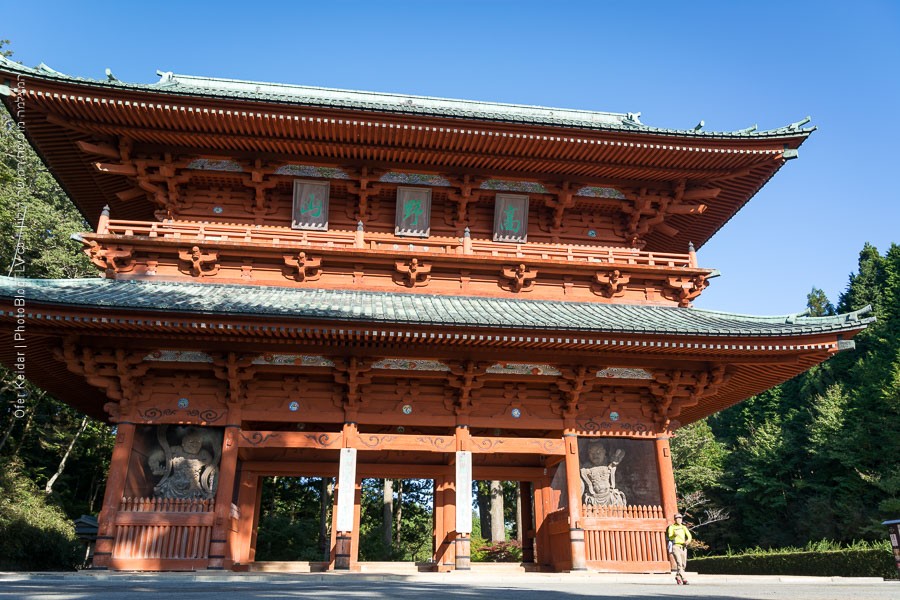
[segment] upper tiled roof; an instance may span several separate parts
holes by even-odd
[[[759,132],[755,126],[736,131],[704,131],[700,128],[683,130],[653,127],[639,123],[640,113],[615,113],[410,95],[359,91],[186,75],[158,71],[159,81],[151,84],[125,83],[108,74],[107,81],[65,75],[42,64],[36,68],[29,68],[0,56],[0,69],[24,73],[44,79],[73,82],[110,89],[123,89],[181,95],[250,100],[306,106],[393,113],[574,128],[709,138],[761,138],[806,136],[816,128],[803,128],[810,118],[776,129]]]
[[[35,280],[0,277],[0,298],[11,299],[23,289],[28,307],[38,303],[74,307],[97,307],[154,313],[276,317],[307,320],[406,325],[435,325],[464,328],[501,328],[505,329],[703,336],[782,337],[858,330],[875,319],[864,317],[870,309],[832,317],[780,316],[750,316],[688,308],[430,295],[177,282],[141,281],[117,281],[101,279]]]

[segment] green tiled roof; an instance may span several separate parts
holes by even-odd
[[[689,308],[431,295],[198,283],[150,281],[117,281],[101,279],[38,280],[0,277],[0,298],[9,302],[22,289],[30,312],[40,313],[35,304],[77,307],[97,307],[146,313],[232,315],[379,324],[410,325],[424,324],[466,328],[500,328],[512,330],[531,330],[717,336],[781,337],[858,330],[875,319],[864,317],[871,309],[831,317],[781,316],[750,316]]]
[[[180,95],[258,101],[316,107],[382,112],[575,128],[708,138],[756,138],[808,136],[815,128],[803,128],[808,118],[781,128],[759,132],[755,127],[734,131],[704,131],[699,128],[682,130],[652,127],[639,122],[640,113],[616,113],[409,95],[361,91],[194,76],[158,71],[160,81],[150,84],[128,83],[117,80],[110,74],[105,81],[64,75],[42,64],[32,69],[0,56],[0,68],[48,80],[71,82],[108,89],[119,89]]]

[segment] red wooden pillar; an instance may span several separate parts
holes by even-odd
[[[263,492],[262,477],[258,476],[256,480],[255,497],[253,512],[253,518],[251,530],[252,534],[250,540],[249,561],[251,562],[255,561],[255,557],[257,542],[259,521],[261,508],[262,492]]]
[[[677,510],[677,503],[675,483],[669,441],[669,436],[661,435],[656,438],[655,443],[658,467],[659,479],[662,501],[662,505],[664,516],[667,521],[672,519]]]
[[[106,569],[110,568],[115,539],[115,522],[122,499],[128,475],[128,468],[131,456],[135,432],[135,424],[123,422],[117,425],[116,443],[113,449],[109,471],[102,508],[98,520],[98,532],[93,559],[93,569]]]
[[[435,477],[433,485],[433,547],[432,560],[438,569],[443,560],[443,554],[446,550],[446,533],[444,525],[444,493],[445,485],[443,477]]]
[[[442,560],[437,568],[441,571],[453,571],[456,567],[456,554],[455,550],[456,536],[456,488],[454,479],[447,477],[444,481],[444,525],[445,535],[444,539],[445,549]]]
[[[584,532],[581,521],[581,489],[580,464],[577,434],[572,430],[567,430],[564,434],[564,440],[566,447],[566,457],[565,461],[571,552],[571,571],[586,571],[586,553]]]
[[[240,512],[239,523],[235,552],[235,564],[248,565],[251,560],[250,552],[257,507],[256,502],[259,477],[256,473],[243,472],[239,481],[238,504]]]
[[[522,551],[524,563],[535,563],[534,544],[535,531],[533,523],[533,515],[532,504],[533,500],[532,485],[532,481],[519,481],[520,491],[521,521],[522,529]]]
[[[215,519],[210,541],[209,558],[209,570],[220,570],[230,566],[233,561],[232,549],[230,548],[231,510],[237,466],[238,452],[238,440],[240,429],[240,425],[227,425],[225,431],[219,468],[218,483],[215,502]]]
[[[537,557],[538,562],[545,567],[552,567],[552,561],[549,530],[546,518],[554,510],[552,484],[550,476],[546,475],[538,481],[538,489],[535,500],[535,516]]]

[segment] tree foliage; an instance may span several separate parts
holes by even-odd
[[[900,515],[900,309],[900,246],[894,243],[884,255],[867,243],[860,253],[858,271],[850,276],[848,287],[837,301],[837,312],[844,313],[870,306],[878,320],[855,338],[856,349],[843,352],[802,375],[709,418],[712,431],[725,448],[724,467],[721,479],[709,488],[716,503],[730,507],[732,518],[726,527],[712,528],[706,539],[715,549],[756,547],[801,546],[811,540],[826,539],[847,542],[857,539],[878,540],[886,535],[880,522]],[[823,292],[814,288],[807,300],[812,315],[827,315],[833,310]],[[693,486],[690,468],[677,471],[679,485]]]

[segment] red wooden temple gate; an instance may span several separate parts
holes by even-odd
[[[680,428],[791,377],[845,348],[868,321],[862,312],[832,317],[753,317],[690,308],[716,271],[699,267],[693,245],[704,243],[788,160],[811,132],[800,123],[772,131],[710,132],[664,130],[641,125],[636,116],[352,92],[217,80],[166,73],[152,86],[72,78],[43,67],[30,70],[0,57],[0,96],[33,145],[96,231],[80,235],[86,252],[104,277],[91,280],[0,279],[0,318],[27,341],[27,353],[10,346],[0,349],[0,360],[80,410],[115,424],[117,433],[94,558],[94,568],[153,570],[243,568],[254,560],[261,477],[275,475],[337,477],[331,567],[350,570],[358,565],[359,488],[362,477],[419,478],[434,480],[434,563],[441,570],[469,568],[473,478],[522,481],[527,558],[555,570],[668,571],[662,530],[678,508],[668,439]]]

